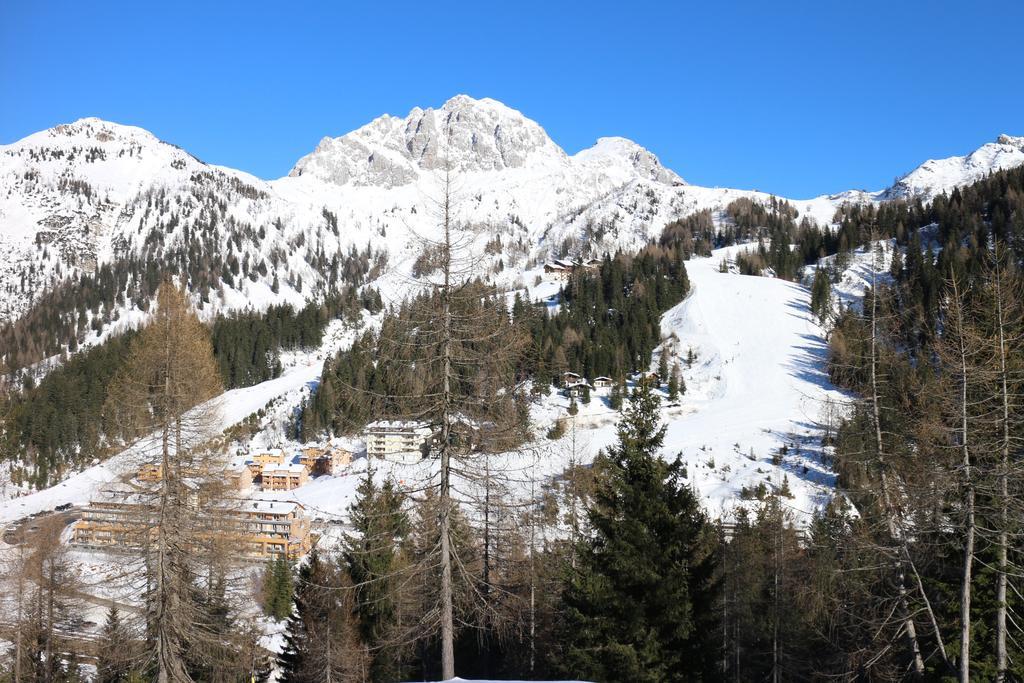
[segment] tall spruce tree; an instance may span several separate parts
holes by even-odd
[[[314,549],[300,570],[295,592],[294,609],[286,627],[284,648],[278,656],[279,683],[314,683],[366,679],[367,659],[351,619],[351,584],[346,574],[338,568],[334,562],[325,559]]]
[[[283,555],[279,555],[269,562],[264,571],[263,599],[264,603],[264,612],[278,621],[288,618],[292,611],[293,585],[292,569],[289,560]]]
[[[685,383],[682,377],[681,371],[678,361],[672,365],[671,373],[668,380],[668,398],[673,401],[677,400],[680,394],[686,391]]]
[[[130,680],[132,655],[128,650],[132,644],[132,638],[121,618],[117,606],[112,606],[108,611],[100,636],[100,644],[97,650],[96,675],[96,683],[125,683]]]
[[[602,681],[656,682],[714,680],[717,676],[718,645],[715,609],[719,587],[714,576],[718,557],[716,533],[701,508],[696,494],[683,483],[683,465],[678,458],[670,464],[657,457],[666,431],[658,416],[659,399],[643,386],[634,396],[618,426],[618,443],[597,458],[596,488],[587,513],[592,533],[577,546],[575,567],[563,595],[567,646],[564,664],[566,674]]]
[[[374,482],[372,468],[368,467],[366,476],[357,489],[357,499],[350,509],[352,526],[356,533],[344,538],[344,561],[354,586],[354,612],[358,620],[360,635],[371,658],[369,679],[381,683],[402,678],[402,660],[400,606],[403,571],[408,563],[406,544],[410,525],[404,506],[405,497],[390,480],[379,486]]]
[[[823,325],[831,313],[832,303],[832,298],[831,285],[826,269],[818,268],[815,272],[811,288],[811,311]]]

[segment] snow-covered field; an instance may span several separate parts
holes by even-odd
[[[669,421],[665,451],[683,453],[692,481],[704,497],[712,514],[727,514],[735,506],[742,486],[752,488],[761,482],[779,488],[786,479],[793,496],[789,504],[801,518],[826,501],[835,482],[832,474],[821,462],[820,433],[831,404],[843,402],[843,395],[830,385],[825,371],[826,347],[823,332],[809,313],[809,292],[804,286],[777,279],[717,272],[722,258],[732,259],[741,246],[716,251],[711,258],[689,261],[687,266],[694,293],[662,318],[663,334],[671,336],[677,355],[684,357],[691,346],[698,357],[692,368],[683,371],[688,390],[682,405],[694,412]]]

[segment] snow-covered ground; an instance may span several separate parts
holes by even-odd
[[[694,412],[669,420],[665,452],[682,452],[692,480],[705,499],[712,514],[728,515],[744,486],[751,489],[761,482],[779,488],[786,479],[793,496],[789,505],[803,518],[829,498],[835,481],[831,472],[821,462],[820,433],[832,405],[845,399],[829,382],[825,371],[826,351],[824,333],[809,312],[809,291],[804,286],[778,279],[718,272],[722,258],[732,259],[741,246],[716,251],[711,258],[689,261],[687,267],[693,294],[663,317],[662,328],[680,359],[693,347],[698,360],[684,374],[688,390],[682,405]]]
[[[825,370],[826,347],[822,328],[810,317],[808,288],[782,280],[717,272],[722,258],[734,258],[737,246],[686,263],[694,290],[686,300],[665,314],[662,324],[665,347],[681,364],[688,391],[674,405],[664,399],[661,414],[667,426],[664,457],[683,456],[689,476],[713,516],[730,517],[745,487],[753,492],[761,482],[770,489],[782,489],[784,482],[793,496],[787,500],[797,520],[804,521],[830,497],[835,477],[821,461],[822,423],[837,419],[844,395],[829,384]],[[589,405],[580,404],[576,418],[568,417],[568,399],[556,393],[542,399],[532,410],[538,440],[518,452],[492,457],[492,468],[518,483],[520,495],[562,473],[572,457],[585,463],[615,440],[616,413],[609,407],[607,397],[595,393]],[[367,460],[359,459],[342,475],[320,478],[295,491],[261,495],[301,502],[313,517],[344,522],[360,479],[365,475]],[[373,462],[376,477],[390,478],[413,489],[436,475],[437,462],[430,460],[415,464]],[[565,420],[569,434],[554,443],[542,437],[555,420]],[[697,357],[691,368],[684,363],[690,348]]]
[[[802,520],[829,497],[834,477],[821,461],[820,436],[822,422],[835,417],[844,397],[829,384],[824,368],[826,348],[822,330],[810,317],[808,288],[781,280],[718,272],[722,258],[733,259],[739,247],[731,247],[686,263],[693,288],[690,297],[666,313],[662,321],[663,349],[682,365],[687,391],[674,405],[663,401],[663,418],[668,427],[663,455],[684,457],[689,477],[713,515],[728,517],[739,501],[744,486],[752,492],[762,482],[769,488],[789,487],[792,507]],[[576,458],[585,463],[614,441],[617,416],[603,396],[596,394],[589,405],[580,405],[576,418],[567,418],[568,399],[556,393],[544,398],[532,410],[538,441],[519,452],[495,457],[494,468],[507,470],[525,489],[559,476],[570,460],[572,436],[552,442],[543,437],[555,419],[575,427]],[[221,399],[221,427],[226,428],[274,402],[253,445],[264,447],[282,445],[284,423],[316,383],[325,355],[350,342],[356,332],[339,324],[331,324],[322,350],[285,359],[290,366],[282,377],[256,386],[227,392]],[[0,505],[0,523],[10,521],[66,503],[86,504],[97,487],[133,469],[138,464],[130,451],[88,469],[51,488]],[[311,516],[344,521],[367,462],[360,458],[341,476],[319,478],[295,491],[260,496],[297,500],[307,507]],[[412,488],[435,475],[436,463],[430,460],[414,465],[374,462],[377,477],[391,478]],[[548,284],[530,293],[532,298],[546,298],[554,289]],[[685,364],[691,348],[697,358],[690,368]],[[367,318],[363,327],[377,323]]]
[[[56,506],[68,503],[75,505],[86,505],[99,487],[137,468],[140,463],[135,452],[129,449],[81,472],[52,487],[7,501],[0,505],[0,523],[8,523],[39,512],[50,511]],[[281,377],[255,386],[231,390],[214,400],[219,404],[218,427],[223,430],[240,422],[277,398],[293,392],[300,392],[311,382],[317,381],[323,363],[310,361],[287,369]]]

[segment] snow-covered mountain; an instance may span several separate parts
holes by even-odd
[[[1024,165],[1024,138],[1002,134],[994,142],[985,144],[967,155],[927,161],[909,173],[901,177],[889,188],[882,193],[883,199],[918,198],[929,201],[940,194],[949,192],[956,187],[966,185],[982,179],[993,172]]]
[[[448,100],[439,110],[414,108],[404,120],[386,114],[359,129],[338,138],[324,138],[316,150],[299,161],[289,175],[293,177],[311,175],[336,184],[372,185],[390,187],[417,182],[423,174],[438,170],[447,159],[460,174],[529,168],[535,172],[564,170],[571,161],[538,124],[500,103],[490,99],[475,100],[462,94]]]
[[[224,309],[261,308],[275,302],[303,303],[354,277],[407,276],[416,258],[411,234],[429,232],[437,222],[432,200],[438,198],[444,162],[454,169],[457,219],[478,228],[481,270],[503,284],[514,286],[536,263],[553,255],[596,253],[635,248],[657,236],[666,223],[704,209],[718,211],[740,196],[766,202],[768,193],[693,186],[662,165],[653,153],[624,138],[607,137],[573,156],[561,149],[536,122],[499,102],[458,95],[437,109],[414,109],[404,118],[385,115],[344,136],[324,139],[283,178],[269,182],[240,171],[209,165],[142,129],[89,118],[43,131],[0,148],[0,251],[0,322],[17,319],[44,293],[74,277],[108,266],[116,272],[108,278],[124,293],[115,311],[100,306],[85,315],[108,323],[136,319],[149,288],[139,285],[153,266],[187,273],[205,315]],[[1023,138],[1004,137],[966,157],[927,163],[891,188],[876,193],[848,192],[792,202],[802,214],[826,224],[841,203],[878,201],[908,194],[930,196],[999,168],[1024,163]]]

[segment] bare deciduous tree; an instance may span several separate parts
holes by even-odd
[[[141,331],[112,386],[105,412],[131,442],[131,450],[138,462],[158,463],[161,474],[157,483],[137,488],[128,501],[138,517],[131,522],[132,546],[139,548],[148,637],[152,642],[150,655],[159,683],[193,681],[191,670],[217,671],[219,662],[234,650],[213,612],[224,612],[224,603],[231,599],[230,529],[216,522],[227,518],[231,503],[224,498],[221,476],[223,458],[221,449],[211,442],[218,429],[218,408],[214,398],[222,391],[208,332],[191,309],[185,292],[165,281],[157,293],[157,308],[151,322]]]

